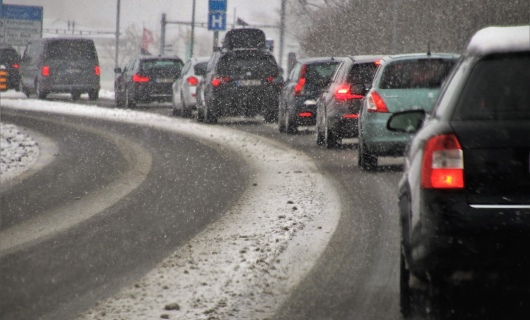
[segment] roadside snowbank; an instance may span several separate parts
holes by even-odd
[[[37,143],[26,133],[24,129],[11,124],[0,123],[0,183],[4,183],[23,173],[24,172],[34,165],[38,158],[40,149]]]
[[[151,126],[209,141],[209,145],[223,149],[228,148],[238,153],[246,160],[256,173],[242,198],[225,215],[163,261],[157,267],[136,283],[82,314],[78,319],[263,319],[270,318],[296,285],[303,279],[325,248],[337,225],[340,213],[340,202],[334,187],[317,169],[311,160],[303,154],[271,140],[222,127],[195,123],[191,121],[120,109],[107,109],[77,105],[72,109],[69,104],[24,99],[5,102],[11,108],[94,117]]]

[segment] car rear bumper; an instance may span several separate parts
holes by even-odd
[[[530,240],[530,206],[513,207],[479,206],[468,204],[465,195],[454,192],[441,192],[429,190],[422,190],[421,217],[421,230],[416,239],[412,239],[412,250],[411,255],[417,265],[427,270],[440,269],[455,270],[466,269],[487,271],[530,266],[530,251],[527,244]]]
[[[272,111],[277,110],[278,106],[278,90],[274,87],[241,88],[235,87],[229,87],[225,88],[215,88],[213,95],[207,102],[209,110],[210,111],[218,115],[234,115],[261,114]]]

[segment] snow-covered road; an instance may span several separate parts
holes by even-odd
[[[186,245],[178,249],[138,282],[123,290],[115,296],[99,303],[81,315],[79,319],[263,319],[271,317],[293,289],[303,278],[314,264],[326,246],[337,225],[340,213],[340,202],[334,187],[307,156],[269,139],[216,126],[198,124],[189,120],[179,119],[121,109],[107,109],[63,103],[23,99],[2,99],[2,106],[17,109],[86,116],[150,126],[194,137],[215,148],[230,149],[246,160],[256,173],[242,198],[221,218],[195,237]]]

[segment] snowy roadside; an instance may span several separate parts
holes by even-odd
[[[33,140],[31,136],[26,133],[24,129],[11,124],[0,123],[0,183],[4,183],[23,173],[34,165],[38,158],[40,150],[38,144]]]
[[[240,154],[251,166],[256,173],[242,198],[225,215],[163,261],[153,270],[132,286],[124,289],[114,297],[100,302],[93,308],[82,314],[79,319],[263,319],[270,318],[296,285],[300,282],[314,264],[326,246],[337,225],[340,213],[340,202],[332,184],[320,173],[308,157],[271,140],[225,128],[198,124],[191,121],[119,109],[107,109],[77,105],[73,109],[66,103],[24,100],[1,101],[11,108],[73,114],[151,126],[184,134],[209,141],[209,145],[225,150],[232,150]]]

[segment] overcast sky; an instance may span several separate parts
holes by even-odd
[[[74,20],[79,27],[88,27],[95,29],[114,32],[116,24],[116,14],[117,0],[3,0],[4,4],[44,6],[44,28],[66,28],[67,20]],[[143,26],[159,33],[160,27],[161,14],[166,13],[168,21],[191,21],[193,0],[121,0],[121,30],[133,23],[139,26]],[[279,20],[279,12],[281,0],[228,0],[227,23],[232,23],[234,19],[234,8],[236,16],[252,24],[277,24]],[[196,0],[196,22],[207,22],[208,0]],[[176,28],[176,26],[168,26],[168,28]]]

